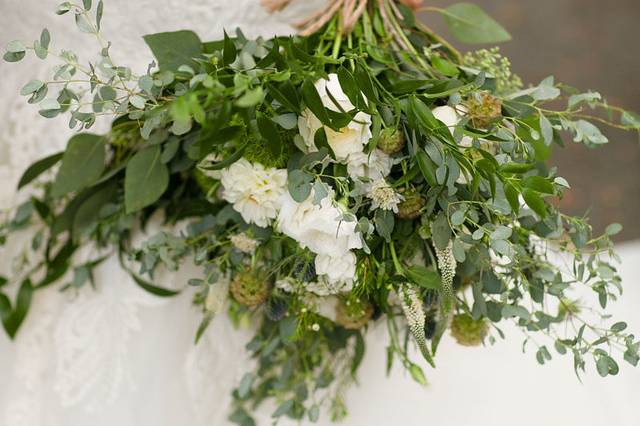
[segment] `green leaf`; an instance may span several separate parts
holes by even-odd
[[[4,328],[11,339],[15,338],[17,332],[27,315],[30,306],[34,289],[31,281],[28,279],[23,281],[18,292],[15,308],[10,311],[10,303],[6,296],[0,294],[0,314]]]
[[[408,279],[419,286],[426,289],[437,290],[441,290],[441,278],[438,272],[437,272],[432,269],[417,265],[415,265],[410,267],[405,270],[405,274]]]
[[[136,284],[149,293],[159,297],[172,297],[178,295],[181,291],[175,290],[167,289],[153,284],[147,281],[135,274],[130,272],[131,277],[133,278]]]
[[[611,223],[613,224],[608,225],[605,230],[606,235],[611,236],[617,235],[617,234],[621,232],[623,228],[621,224],[615,223]]]
[[[62,163],[55,180],[52,189],[52,197],[60,197],[74,191],[79,190],[90,185],[99,179],[105,167],[105,147],[104,140],[100,135],[88,134],[77,134],[70,139],[62,159]]]
[[[188,65],[193,68],[197,67],[197,63],[192,59],[201,56],[203,50],[202,43],[196,34],[191,31],[182,30],[182,31],[158,33],[144,36],[144,40],[151,50],[158,63],[160,71],[168,71],[177,72],[180,65]]]
[[[374,220],[375,228],[378,234],[384,238],[387,242],[391,241],[391,235],[395,226],[395,221],[393,212],[387,210],[377,209],[375,212]]]
[[[230,39],[225,30],[224,33],[223,57],[223,64],[227,66],[232,64],[235,60],[237,56],[237,49],[234,42]]]
[[[44,86],[44,82],[43,82],[39,80],[31,80],[21,88],[20,93],[20,95],[25,96],[30,95],[35,92],[42,88]]]
[[[127,213],[132,213],[152,204],[157,201],[167,188],[169,181],[169,173],[166,165],[161,162],[161,148],[157,144],[143,149],[135,154],[128,163],[125,174],[125,205]]]
[[[320,96],[311,80],[306,80],[302,86],[302,96],[304,101],[306,105],[321,122],[326,125],[332,125],[328,114]]]
[[[280,153],[282,149],[282,143],[280,135],[276,126],[274,122],[269,118],[261,114],[257,115],[257,122],[260,133],[265,141],[267,148],[274,157],[277,157]]]
[[[83,232],[99,219],[100,215],[100,211],[103,206],[116,198],[117,194],[117,187],[114,182],[112,182],[98,190],[85,200],[78,209],[73,219],[72,234],[76,240],[81,236]]]
[[[545,203],[541,196],[536,192],[530,189],[525,189],[522,193],[524,200],[528,206],[542,218],[546,217],[547,212]]]
[[[433,238],[433,242],[436,247],[442,250],[446,248],[451,238],[451,231],[446,214],[442,211],[431,224],[431,230]]]
[[[282,105],[293,112],[299,113],[301,112],[300,105],[300,100],[296,91],[291,82],[287,81],[276,86],[274,83],[268,83],[266,87],[269,94]]]
[[[31,182],[43,173],[56,164],[63,158],[64,152],[61,152],[54,154],[37,161],[27,168],[27,169],[23,174],[20,179],[17,188],[18,190]]]
[[[291,171],[288,175],[288,189],[291,196],[294,200],[300,203],[305,201],[309,196],[311,192],[312,186],[312,182],[313,178],[308,174],[298,169]]]
[[[527,176],[521,183],[527,188],[529,188],[541,193],[548,194],[555,194],[555,189],[552,183],[545,178],[540,176]]]
[[[451,32],[460,42],[472,44],[497,43],[507,41],[511,39],[510,34],[498,23],[478,6],[470,3],[459,3],[450,6],[441,12],[444,16]]]

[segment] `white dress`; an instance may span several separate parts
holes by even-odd
[[[178,425],[211,426],[226,425],[231,391],[250,364],[243,347],[250,337],[250,330],[234,330],[223,314],[215,320],[198,346],[192,340],[201,315],[191,306],[189,291],[174,299],[159,299],[142,292],[112,258],[100,266],[96,273],[97,291],[87,287],[78,292],[60,293],[54,286],[36,294],[32,309],[14,343],[0,332],[0,426],[171,426]],[[457,347],[449,338],[444,341],[435,371],[427,371],[431,386],[424,390],[397,368],[388,379],[384,375],[386,335],[384,324],[378,324],[369,331],[367,355],[360,371],[361,384],[346,396],[350,414],[345,425],[512,425],[563,424],[632,426],[640,387],[640,371],[622,365],[621,377],[602,380],[590,374],[581,386],[574,377],[568,357],[544,367],[538,367],[531,354],[521,356],[519,332],[506,327],[511,339],[494,347],[469,349]],[[255,0],[106,0],[103,33],[113,44],[111,52],[116,60],[143,71],[152,58],[141,38],[144,34],[188,28],[196,31],[204,41],[219,38],[223,31],[241,27],[247,36],[291,33],[289,23],[304,16],[322,1],[296,0],[291,10],[269,16]],[[46,120],[38,115],[36,108],[18,96],[19,88],[31,78],[45,78],[53,63],[30,58],[26,63],[0,65],[0,208],[19,202],[14,189],[22,170],[34,160],[62,149],[71,133],[63,119]],[[54,48],[72,48],[83,58],[94,58],[97,48],[90,37],[77,32],[71,16],[54,16],[55,0],[0,0],[0,44],[16,39],[32,40],[45,25],[51,31]],[[633,287],[633,279],[640,276],[640,252],[634,244],[623,247],[623,275],[630,289],[616,311],[639,330],[639,314],[640,290]],[[0,250],[0,275],[11,270],[10,253],[26,240]],[[260,412],[258,425],[271,424],[269,406]],[[165,278],[165,286],[181,282],[180,275]],[[331,424],[324,417],[319,424]]]

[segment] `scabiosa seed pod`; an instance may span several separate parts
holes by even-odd
[[[502,113],[502,101],[496,97],[487,92],[482,92],[471,97],[466,103],[467,110],[472,123],[473,127],[480,129],[485,129],[494,121],[501,117]]]
[[[454,316],[450,326],[451,334],[456,340],[458,344],[465,346],[480,346],[488,333],[488,325],[484,319],[475,320],[468,314],[460,314]]]
[[[400,152],[404,147],[406,143],[404,136],[401,131],[391,128],[387,128],[381,131],[380,138],[378,142],[377,147],[386,154],[391,155]]]
[[[246,270],[236,275],[230,285],[230,292],[236,301],[243,305],[251,307],[259,305],[265,302],[269,294],[271,285],[258,271]]]
[[[285,316],[288,310],[289,305],[286,299],[282,297],[272,296],[267,299],[265,306],[265,315],[272,321],[278,321],[282,320]]]
[[[409,192],[401,194],[405,197],[404,201],[398,204],[398,208],[397,217],[401,219],[411,220],[419,217],[422,209],[426,203],[425,199],[419,193],[415,192]]]
[[[354,298],[349,298],[345,300],[340,300],[336,307],[336,323],[347,329],[356,330],[361,328],[368,323],[372,316],[374,310],[371,303]]]

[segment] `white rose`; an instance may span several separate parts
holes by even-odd
[[[328,284],[335,285],[354,282],[356,272],[356,255],[349,251],[338,257],[323,255],[317,255],[315,261],[316,273],[325,278]]]
[[[457,110],[449,106],[440,106],[432,110],[434,117],[446,125],[449,129],[450,133],[454,134],[453,133],[455,127],[460,121],[463,115],[466,114],[466,108],[463,106],[457,106]],[[464,135],[459,143],[460,146],[465,147],[472,147],[472,138]]]
[[[243,158],[233,164],[228,168],[223,170],[221,174],[221,182],[223,187],[222,198],[233,205],[234,209],[240,213],[245,222],[255,224],[261,227],[267,227],[277,216],[283,194],[286,192],[287,176],[286,170],[265,167],[259,163],[253,164]]]
[[[328,143],[334,152],[337,160],[342,162],[346,161],[348,156],[352,154],[362,152],[364,146],[371,139],[372,135],[370,128],[372,122],[370,115],[363,112],[358,112],[350,123],[339,131],[335,131],[325,126]],[[337,74],[329,74],[329,79],[322,79],[315,82],[315,87],[325,107],[333,111],[340,112],[340,108],[345,111],[350,111],[355,108],[340,86]],[[322,127],[322,122],[307,108],[298,119],[299,132],[310,153],[317,151],[314,141],[315,132]],[[331,98],[328,93],[334,98],[338,105]]]
[[[347,171],[350,177],[355,180],[359,178],[366,178],[373,181],[383,179],[390,174],[393,163],[391,157],[379,149],[375,149],[371,153],[367,154],[363,152],[355,153],[349,156],[347,166]]]
[[[342,256],[351,249],[363,248],[360,233],[356,231],[356,222],[340,221],[343,211],[333,203],[333,193],[324,198],[319,205],[313,204],[313,190],[311,195],[302,203],[295,202],[288,192],[283,197],[276,228],[281,232],[297,241],[302,248],[307,248],[314,253],[336,257]]]

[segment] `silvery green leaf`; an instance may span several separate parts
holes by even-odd
[[[3,60],[11,63],[18,62],[24,58],[26,54],[26,52],[22,51],[24,52],[6,52],[3,56]]]
[[[589,92],[570,96],[568,103],[569,110],[576,106],[580,105],[582,103],[586,103],[590,105],[597,101],[601,100],[601,95],[596,92]]]
[[[87,14],[81,13],[76,13],[75,16],[75,21],[77,26],[80,31],[87,33],[94,33],[94,29],[92,24],[89,20]]]
[[[26,48],[26,47],[23,42],[22,42],[18,40],[16,40],[9,42],[6,46],[6,48],[7,52],[14,53],[20,53],[25,52]]]
[[[139,95],[134,95],[129,98],[129,100],[130,104],[139,109],[143,109],[145,108],[146,100],[142,97]]]
[[[41,33],[40,38],[40,44],[44,49],[48,49],[51,39],[50,34],[47,28],[44,28]]]
[[[607,137],[602,134],[600,129],[591,123],[585,120],[578,120],[575,124],[575,131],[574,142],[582,142],[588,144],[592,144],[596,145],[609,143]]]
[[[456,238],[453,242],[452,246],[452,250],[454,257],[458,263],[463,263],[466,259],[466,254],[464,248],[464,246],[460,239]]]
[[[44,86],[44,84],[41,80],[34,79],[29,82],[25,85],[24,85],[20,91],[20,94],[24,96],[29,95],[39,90],[40,88]]]
[[[102,0],[100,0],[97,7],[96,14],[96,25],[98,30],[100,30],[101,26],[102,17],[103,15],[103,11],[104,5]]]
[[[85,10],[89,11],[91,9],[92,5],[92,0],[83,0],[83,6]]]
[[[553,141],[553,129],[551,124],[549,120],[545,116],[541,114],[539,119],[541,132],[545,145],[550,146]]]
[[[283,128],[287,130],[294,129],[297,125],[297,120],[298,120],[296,115],[292,113],[288,114],[284,114],[273,117],[272,120]]]
[[[557,177],[554,179],[554,183],[561,186],[566,188],[570,188],[570,186],[568,182],[565,178],[561,177]]]
[[[149,93],[152,89],[154,84],[153,79],[152,77],[148,75],[143,75],[138,81],[138,85],[140,88],[142,90]]]
[[[117,93],[115,89],[113,87],[109,86],[102,86],[99,91],[100,95],[103,100],[112,100],[116,99]]]
[[[321,201],[328,196],[328,192],[325,184],[321,181],[317,179],[314,183],[313,185],[314,199],[313,203],[317,205],[320,205]]]
[[[47,49],[42,47],[40,43],[40,41],[35,41],[34,44],[33,48],[36,55],[39,59],[45,59],[48,55],[48,51]]]
[[[512,229],[508,227],[502,225],[498,225],[494,231],[490,234],[490,238],[493,240],[506,240],[510,238],[512,234]]]
[[[39,104],[40,108],[39,113],[42,116],[46,118],[50,118],[54,117],[58,114],[61,107],[59,103],[56,99],[46,99]]]
[[[63,2],[57,6],[56,11],[55,13],[58,15],[62,15],[70,11],[73,5],[69,2]]]
[[[187,73],[191,75],[195,75],[195,72],[191,66],[184,64],[186,65],[180,65],[177,70],[178,72],[182,72]]]
[[[45,83],[44,85],[40,87],[37,91],[34,92],[30,99],[28,99],[28,103],[33,104],[41,102],[46,96],[48,92],[48,87]]]

